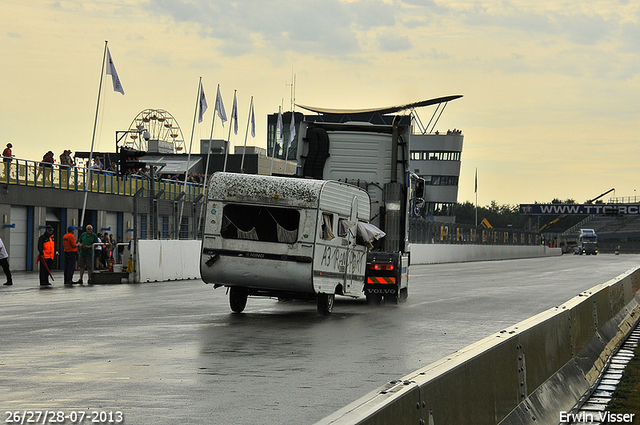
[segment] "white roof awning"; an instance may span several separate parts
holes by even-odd
[[[164,157],[149,159],[145,159],[145,162],[150,166],[156,166],[157,168],[156,172],[166,174],[185,174],[187,171],[187,163],[188,161],[189,173],[193,172],[193,169],[198,166],[203,159],[199,157],[191,157],[189,163],[186,155],[184,159],[180,158],[180,159]]]

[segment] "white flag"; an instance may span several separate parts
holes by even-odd
[[[199,108],[199,114],[198,121],[200,124],[203,120],[204,113],[205,113],[208,107],[203,89],[202,83],[200,81],[200,87]]]
[[[282,115],[280,109],[279,111],[277,124],[277,128],[279,132],[278,140],[279,139],[282,144],[284,140],[283,124],[282,119]]]
[[[477,193],[477,169],[476,167],[475,174],[475,182],[474,193]]]
[[[295,138],[296,134],[295,123],[295,114],[292,110],[291,116],[290,131],[287,149],[290,148],[292,143]]]
[[[111,57],[110,52],[107,46],[107,59],[106,74],[112,76],[113,87],[115,91],[119,92],[124,95],[124,90]]]
[[[251,115],[250,119],[251,123],[251,134],[254,139],[255,137],[255,118],[254,111],[253,100],[252,98],[251,107]]]
[[[222,120],[222,124],[224,127],[224,124],[227,120],[226,112],[224,107],[222,98],[220,92],[219,86],[218,85],[217,94],[215,108],[215,110],[218,114],[219,118]]]
[[[231,118],[234,123],[234,134],[237,135],[238,131],[238,126],[237,105],[236,94],[234,91],[234,97]]]

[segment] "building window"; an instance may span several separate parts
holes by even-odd
[[[410,156],[411,160],[438,161],[460,161],[460,156],[461,152],[453,151],[411,151]]]
[[[453,209],[454,203],[447,203],[427,202],[426,204],[425,211],[426,215],[442,216],[446,216],[453,215]]]
[[[457,186],[459,181],[459,176],[424,176],[425,185],[440,186]]]

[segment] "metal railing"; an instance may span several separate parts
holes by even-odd
[[[417,218],[412,218],[409,222],[409,238],[411,243],[424,244],[473,244],[496,245],[540,245],[542,242],[542,236],[538,233],[512,229],[502,229],[478,227],[455,223],[448,223],[431,221]]]
[[[640,203],[640,196],[637,196],[633,195],[635,196],[617,197],[613,197],[609,199],[609,204],[633,204]]]
[[[140,189],[151,190],[151,182],[148,177],[140,175],[129,175],[125,177],[118,176],[115,172],[98,170],[90,170],[84,167],[60,165],[22,159],[13,158],[9,161],[5,158],[0,169],[0,183],[34,187],[53,188],[75,191],[87,191],[97,193],[132,196]],[[158,193],[163,193],[157,198],[171,200],[176,198],[184,191],[186,201],[193,200],[204,192],[204,186],[200,184],[188,183],[172,180],[153,181],[153,189]]]

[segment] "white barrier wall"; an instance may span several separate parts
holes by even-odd
[[[193,279],[200,279],[200,258],[201,242],[196,240],[140,240],[138,244],[139,250],[139,282]],[[421,244],[411,244],[411,264],[429,264],[459,262],[530,258],[562,255],[560,248],[550,248],[543,246],[511,246],[471,245]]]
[[[201,241],[195,240],[141,240],[138,242],[139,256],[139,262],[138,266],[139,272],[139,282],[196,279],[200,279],[200,259]]]
[[[411,264],[427,264],[495,260],[499,260],[556,256],[562,255],[561,248],[551,248],[544,246],[511,246],[507,245],[503,246],[491,245],[458,245],[436,244],[411,244]]]

